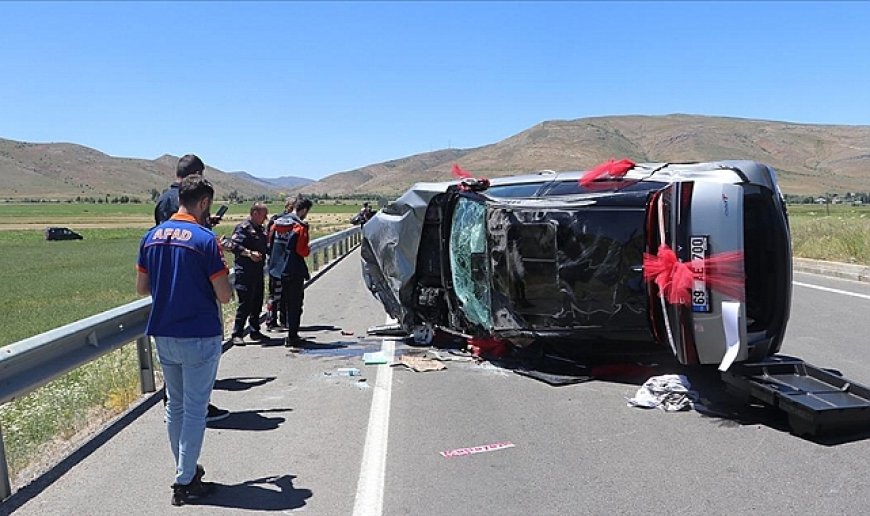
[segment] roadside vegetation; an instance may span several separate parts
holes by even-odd
[[[0,204],[0,270],[6,271],[0,297],[0,347],[136,300],[135,285],[135,262],[139,243],[146,229],[153,224],[153,204],[93,204],[42,203],[38,204]],[[13,485],[20,487],[59,457],[67,454],[78,438],[97,430],[110,418],[124,411],[139,395],[138,357],[133,343],[63,376],[25,397],[0,406],[0,422]],[[347,228],[351,217],[361,209],[361,202],[333,200],[316,203],[309,216],[312,239]],[[215,231],[221,235],[230,235],[235,225],[247,216],[250,203],[231,205],[229,213]],[[45,241],[43,229],[49,226],[67,226],[84,236],[83,240]],[[224,317],[228,322],[236,306],[232,303],[224,307]],[[271,203],[270,214],[283,211],[283,203]],[[227,254],[228,263],[232,265],[232,255]]]
[[[789,205],[789,214],[794,256],[798,257],[866,265],[870,265],[870,205],[853,206],[849,205]]]

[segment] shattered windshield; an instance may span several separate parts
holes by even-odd
[[[461,304],[467,320],[488,330],[492,328],[489,283],[490,273],[486,242],[485,205],[466,198],[460,197],[454,211],[450,237],[450,261],[454,291]]]

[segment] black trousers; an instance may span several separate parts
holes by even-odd
[[[304,292],[304,277],[287,276],[282,278],[282,300],[287,314],[288,338],[297,338],[300,325],[303,308]]]
[[[282,283],[281,279],[269,275],[269,297],[268,301],[269,313],[269,324],[273,326],[286,325],[287,321],[287,317],[286,308],[282,301]]]
[[[249,321],[252,331],[259,331],[260,327],[260,314],[262,309],[264,294],[264,281],[262,273],[241,276],[237,274],[235,286],[238,299],[238,303],[232,336],[244,336],[245,320]]]

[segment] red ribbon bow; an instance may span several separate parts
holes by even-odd
[[[623,159],[619,161],[615,161],[611,159],[606,162],[600,164],[595,167],[583,175],[579,180],[579,184],[583,187],[588,188],[601,179],[616,179],[624,177],[628,171],[635,167],[635,163],[627,159]]]
[[[659,289],[659,295],[669,303],[691,305],[691,291],[694,279],[702,279],[701,273],[695,273],[695,270],[704,270],[703,277],[710,288],[736,300],[743,301],[745,296],[744,286],[745,280],[743,269],[743,251],[731,251],[717,254],[701,260],[697,260],[699,267],[693,268],[691,263],[680,262],[675,253],[668,245],[662,243],[656,256],[646,252],[643,259],[644,281],[655,282]]]

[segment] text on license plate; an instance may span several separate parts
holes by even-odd
[[[694,273],[694,277],[692,289],[692,308],[693,312],[710,312],[710,293],[707,285],[704,261],[709,255],[708,242],[708,236],[690,236],[690,245],[691,267]]]

